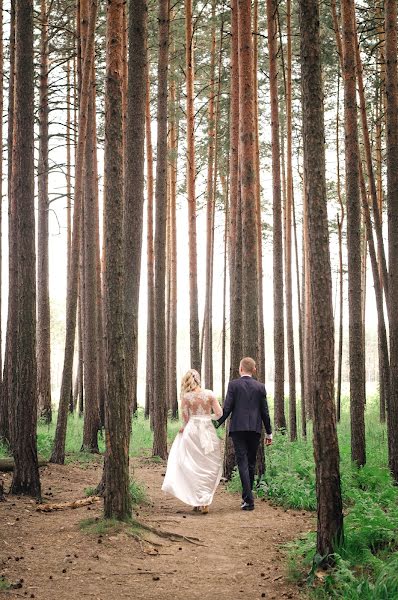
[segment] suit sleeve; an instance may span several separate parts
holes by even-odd
[[[232,387],[230,382],[228,386],[228,388],[226,396],[223,407],[223,412],[222,416],[218,419],[218,426],[222,425],[231,413],[233,409],[234,401]]]
[[[261,416],[266,432],[268,435],[272,434],[272,429],[271,424],[268,407],[266,396],[266,391],[264,386],[264,394],[261,399]]]

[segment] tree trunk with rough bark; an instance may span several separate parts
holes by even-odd
[[[154,430],[153,455],[167,459],[167,409],[166,384],[166,350],[165,293],[165,259],[167,208],[167,107],[168,86],[167,84],[169,29],[168,0],[159,0],[158,8],[159,36],[158,73],[157,77],[158,87],[157,122],[158,127],[157,138],[156,188],[155,195],[156,208],[154,249],[155,255],[155,303],[156,311],[155,316],[154,373]]]
[[[342,18],[344,101],[345,148],[346,182],[347,230],[349,306],[349,342],[350,388],[351,437],[351,459],[359,466],[363,466],[366,462],[365,430],[364,413],[366,392],[365,387],[365,362],[362,317],[361,243],[361,209],[359,183],[359,153],[356,93],[355,46],[355,33],[354,29],[355,9],[354,0],[341,0]]]
[[[278,89],[277,55],[278,51],[277,34],[277,0],[267,0],[267,14],[269,61],[271,117],[272,161],[273,201],[273,283],[274,305],[274,358],[275,368],[274,407],[275,429],[286,429],[286,420],[284,406],[284,313],[283,290],[283,258],[281,181],[279,125]]]
[[[107,3],[105,118],[105,152],[104,157],[105,173],[104,208],[105,270],[104,289],[105,293],[106,339],[106,391],[105,414],[106,450],[104,465],[105,492],[104,497],[104,518],[115,518],[119,520],[128,520],[131,515],[131,499],[129,489],[129,465],[130,411],[126,372],[125,349],[125,316],[124,277],[125,267],[123,219],[123,124],[122,93],[123,71],[122,67],[123,27],[123,0],[111,0]]]
[[[330,556],[343,539],[343,519],[339,464],[339,457],[334,400],[334,334],[331,272],[329,250],[325,166],[323,88],[321,66],[319,19],[319,6],[317,0],[299,0],[299,7],[301,48],[301,77],[302,87],[305,197],[308,213],[309,255],[312,304],[312,326],[314,342],[313,368],[314,376],[314,397],[313,401],[314,423],[314,449],[316,476],[316,486],[318,506],[317,513],[317,553],[323,558],[323,562],[330,562]]]
[[[147,53],[146,49],[147,13],[147,0],[132,0],[129,6],[129,31],[128,35],[129,51],[127,105],[126,142],[126,173],[124,193],[124,218],[125,272],[126,276],[125,287],[126,366],[127,385],[131,408],[134,413],[137,408],[137,374],[138,352],[138,311],[141,268],[141,257],[143,222],[144,182],[145,117],[146,71]]]
[[[97,0],[90,0],[87,42],[82,74],[78,131],[78,142],[76,155],[75,194],[73,224],[73,231],[70,272],[68,279],[66,322],[66,332],[64,362],[60,398],[56,430],[53,449],[50,461],[59,464],[63,464],[65,456],[65,446],[67,423],[67,416],[72,380],[76,325],[76,315],[78,292],[79,263],[81,240],[81,219],[83,195],[83,181],[85,149],[87,132],[90,89],[93,71],[95,27],[97,12]]]
[[[389,290],[388,298],[389,312],[390,364],[390,377],[391,391],[387,408],[388,452],[389,467],[396,483],[398,480],[398,231],[397,227],[398,219],[398,80],[397,57],[398,52],[397,43],[397,4],[395,0],[385,0],[386,64],[386,96],[387,102],[386,125],[387,191],[388,223]]]
[[[20,0],[16,3],[15,50],[15,76],[13,162],[11,185],[13,198],[15,198],[15,210],[17,238],[16,274],[17,292],[16,335],[16,362],[10,366],[15,371],[16,389],[15,402],[12,407],[14,419],[14,431],[12,447],[15,464],[12,483],[10,490],[12,494],[29,495],[40,499],[41,494],[36,441],[37,406],[36,317],[36,267],[35,222],[34,167],[34,63],[33,40],[33,2],[29,0]]]

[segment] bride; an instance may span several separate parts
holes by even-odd
[[[212,423],[212,418],[217,419],[222,415],[222,410],[213,392],[202,388],[200,384],[200,374],[195,370],[191,369],[183,376],[181,384],[181,409],[184,425],[176,436],[170,451],[165,478],[162,486],[162,490],[171,494],[185,503],[192,506],[194,510],[207,514],[222,473],[221,445]]]

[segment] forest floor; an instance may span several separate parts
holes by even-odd
[[[304,592],[288,580],[284,544],[315,528],[315,513],[273,507],[266,501],[257,500],[255,512],[241,512],[239,495],[227,492],[221,483],[208,515],[195,513],[175,499],[164,495],[160,490],[166,467],[148,458],[133,459],[134,479],[146,487],[150,503],[135,508],[138,520],[159,529],[198,539],[196,543],[180,540],[165,539],[141,530],[142,538],[132,537],[129,527],[112,527],[108,530],[101,529],[102,501],[90,506],[47,513],[38,512],[34,501],[27,498],[8,496],[6,502],[0,504],[0,576],[10,583],[22,582],[22,587],[0,592],[0,599],[33,598],[40,600],[78,600],[82,599],[107,600],[131,599],[138,600],[235,600],[241,598],[276,600],[304,598]],[[103,469],[100,461],[85,464],[73,463],[65,466],[49,465],[41,469],[42,492],[46,502],[65,502],[83,498],[85,488],[97,485]],[[99,519],[92,527],[82,527],[82,520]],[[5,490],[9,487],[11,475],[4,474]]]

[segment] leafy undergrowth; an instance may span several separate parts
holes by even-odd
[[[359,469],[352,465],[350,453],[350,430],[348,410],[344,414],[338,429],[341,464],[341,476],[344,510],[345,541],[334,556],[335,567],[326,573],[313,567],[316,544],[315,533],[309,534],[287,546],[291,577],[301,582],[306,581],[309,585],[311,597],[319,599],[340,598],[347,600],[398,600],[398,488],[394,484],[387,467],[387,444],[385,426],[379,423],[375,399],[368,399],[366,424],[367,464]],[[266,475],[258,482],[256,492],[259,497],[265,497],[274,504],[293,509],[316,510],[315,477],[311,430],[306,441],[289,442],[286,436],[276,434],[273,445],[266,451]],[[228,488],[232,491],[240,491],[239,474],[234,473]]]

